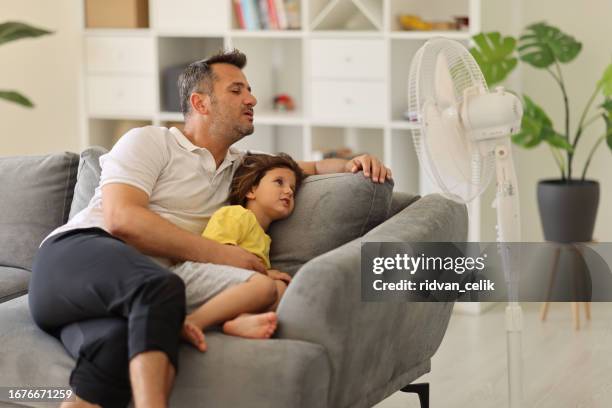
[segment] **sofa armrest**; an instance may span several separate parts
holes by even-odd
[[[332,368],[329,406],[337,407],[354,406],[370,406],[428,371],[430,359],[440,345],[449,320],[452,304],[447,303],[363,302],[361,298],[360,259],[362,242],[393,241],[397,242],[460,241],[467,239],[467,212],[465,207],[435,194],[423,198],[400,212],[362,237],[312,260],[303,266],[295,276],[279,306],[279,337],[306,341],[323,345],[328,352]]]

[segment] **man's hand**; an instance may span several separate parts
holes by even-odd
[[[274,269],[269,269],[267,272],[268,277],[269,277],[274,280],[279,280],[284,282],[287,284],[289,284],[291,280],[292,279],[290,275],[284,272],[279,271]]]
[[[386,179],[392,180],[391,170],[383,165],[378,158],[375,157],[368,154],[364,154],[356,157],[346,163],[345,167],[345,171],[355,173],[362,169],[365,177],[371,177],[373,182],[384,183]]]
[[[216,264],[222,264],[255,271],[263,274],[267,274],[266,267],[259,257],[238,246],[218,244],[218,250],[214,250],[214,254],[210,254],[210,262]]]

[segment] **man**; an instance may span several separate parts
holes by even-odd
[[[34,263],[29,296],[31,313],[39,327],[60,339],[78,362],[69,379],[77,397],[75,401],[65,402],[63,407],[126,406],[133,394],[136,407],[165,407],[174,381],[178,358],[179,335],[185,315],[184,282],[165,268],[171,261],[189,261],[222,264],[264,272],[265,268],[259,258],[239,247],[219,244],[199,236],[211,214],[226,202],[232,175],[243,153],[230,146],[253,131],[254,106],[257,102],[242,71],[247,58],[238,51],[231,51],[191,64],[180,78],[181,109],[185,118],[184,131],[149,126],[129,131],[100,161],[102,168],[100,184],[88,207],[78,214],[67,224],[52,232],[42,244]],[[349,161],[337,159],[299,163],[307,174],[313,174],[364,170],[364,175],[378,183],[392,177],[390,171],[375,158],[364,155]]]

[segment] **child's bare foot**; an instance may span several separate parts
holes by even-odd
[[[205,341],[205,337],[203,331],[193,323],[189,322],[189,320],[185,320],[181,333],[181,337],[188,342],[195,346],[198,350],[203,352],[207,350],[207,345]]]
[[[260,339],[270,338],[276,329],[277,325],[277,316],[275,312],[266,312],[268,313],[254,314],[244,314],[239,316],[232,320],[226,322],[223,326],[224,333],[231,335],[249,338]]]

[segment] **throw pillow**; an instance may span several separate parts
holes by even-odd
[[[53,230],[67,221],[77,172],[78,156],[73,153],[66,152],[57,154],[38,156],[0,157],[0,265],[5,266],[17,267],[30,270],[35,253],[42,240]]]
[[[99,162],[100,156],[107,153],[107,149],[97,146],[86,149],[81,153],[76,184],[72,204],[70,210],[69,219],[86,207],[89,203],[94,194],[96,188],[99,184],[101,173],[101,168]]]

